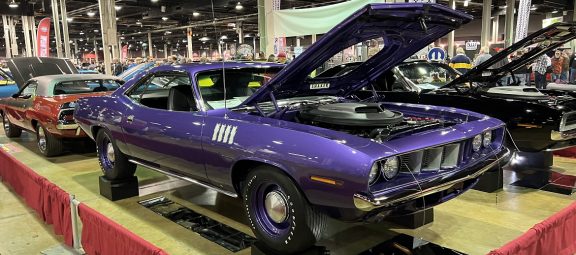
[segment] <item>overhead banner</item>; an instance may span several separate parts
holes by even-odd
[[[51,19],[49,18],[45,18],[40,21],[40,22],[37,28],[37,56],[40,57],[49,57],[50,43],[50,31]]]
[[[320,7],[300,9],[295,9],[273,10],[272,12],[274,32],[275,37],[284,37],[299,36],[315,34],[322,34],[327,32],[343,20],[359,9],[370,3],[381,3],[383,0],[353,0],[344,2]]]

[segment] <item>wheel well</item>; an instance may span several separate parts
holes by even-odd
[[[31,122],[31,124],[35,131],[36,131],[36,126],[37,128],[38,121],[34,119],[32,119]]]
[[[237,162],[236,162],[232,169],[232,183],[234,187],[237,194],[241,195],[242,194],[241,185],[242,181],[244,181],[244,180],[251,169],[253,169],[258,166],[265,165],[275,167],[275,166],[265,163],[257,161],[251,160],[241,160]]]
[[[103,127],[97,126],[95,126],[91,128],[91,132],[93,136],[92,136],[95,140],[98,133],[98,131]]]

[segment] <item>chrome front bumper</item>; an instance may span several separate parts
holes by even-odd
[[[552,141],[560,141],[569,140],[575,138],[576,138],[576,130],[564,131],[557,131],[553,130],[552,132],[551,130],[551,137],[550,137]]]
[[[393,197],[377,197],[373,198],[357,193],[353,197],[354,204],[356,208],[362,211],[370,211],[382,207],[389,207],[404,202],[416,199],[439,192],[450,189],[457,184],[468,180],[476,178],[500,163],[510,156],[510,151],[504,146],[502,150],[497,156],[497,159],[473,173],[460,178],[436,185],[413,193],[409,195],[395,198]]]
[[[66,130],[77,129],[79,127],[78,124],[75,123],[71,124],[62,124],[60,123],[56,125],[56,128],[62,130]]]

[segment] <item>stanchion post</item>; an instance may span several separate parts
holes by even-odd
[[[76,199],[74,195],[70,195],[70,199],[71,217],[72,228],[73,242],[73,248],[78,251],[81,251],[80,236],[78,225],[78,220],[77,207],[79,203]]]

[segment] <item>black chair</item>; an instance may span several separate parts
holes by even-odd
[[[193,96],[191,85],[179,85],[170,88],[168,98],[168,110],[173,111],[184,111],[188,112],[197,110]]]

